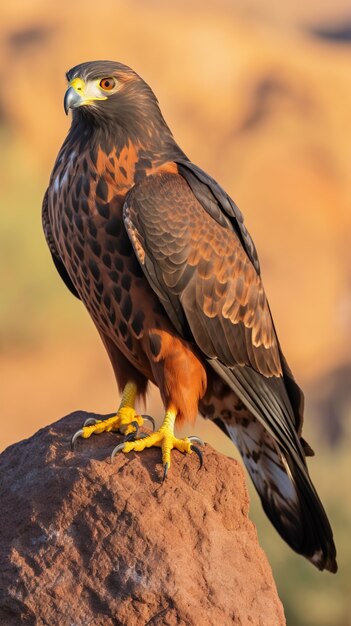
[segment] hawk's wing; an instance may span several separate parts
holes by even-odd
[[[51,230],[48,214],[48,189],[44,196],[42,207],[42,220],[43,228],[46,240],[52,256],[53,261],[58,272],[67,287],[73,295],[80,299],[80,297],[70,278],[68,273],[62,261],[58,252],[52,235]]]
[[[210,176],[199,167],[187,160],[178,161],[178,169],[182,176],[186,179],[192,190],[195,196],[208,213],[220,224],[226,226],[228,218],[242,245],[258,274],[260,274],[260,266],[258,257],[255,246],[251,237],[245,226],[241,211],[230,197],[220,185]],[[302,430],[304,406],[304,397],[302,391],[296,383],[290,369],[282,352],[279,346],[280,358],[286,388],[293,411],[295,420],[296,431],[300,434]],[[305,453],[312,456],[314,453],[306,442],[302,440]],[[272,319],[271,320],[272,326],[274,327]]]
[[[281,353],[259,272],[259,266],[247,232],[239,226],[235,215],[227,216],[218,203],[210,202],[206,185],[197,189],[181,176],[164,172],[148,177],[136,185],[127,196],[124,207],[125,224],[136,253],[148,279],[176,328],[181,334],[195,342],[217,373],[235,392],[274,441],[295,499],[288,493],[289,500],[300,522],[298,530],[284,519],[284,511],[279,508],[279,500],[266,502],[266,511],[281,534],[295,550],[307,556],[319,567],[336,571],[335,550],[330,527],[326,515],[308,475],[303,446],[300,436],[301,419],[294,412],[301,399],[296,385]],[[285,483],[272,483],[278,494],[286,494]],[[265,502],[265,491],[261,489],[260,494]]]
[[[157,293],[176,328],[184,335],[188,325],[193,340],[209,360],[212,365],[277,440],[286,447],[295,449],[298,457],[304,457],[296,432],[294,415],[284,382],[279,346],[262,282],[230,220],[222,212],[222,219],[216,219],[198,200],[182,176],[164,173],[146,178],[128,193],[124,208],[125,224],[138,257],[151,284]]]

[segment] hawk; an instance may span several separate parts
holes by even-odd
[[[194,421],[198,412],[215,422],[236,444],[260,497],[264,510],[283,539],[297,552],[307,557],[317,568],[336,572],[336,552],[328,519],[309,476],[305,457],[314,453],[301,436],[304,398],[282,353],[263,286],[257,252],[237,206],[215,180],[189,160],[177,144],[162,115],[155,94],[137,73],[119,62],[101,61],[79,64],[67,73],[68,88],[63,101],[66,113],[72,109],[72,124],[56,160],[43,203],[43,227],[55,266],[70,291],[83,302],[97,328],[110,359],[122,396],[117,414],[105,420],[87,422],[73,439],[107,431],[122,431],[127,437],[115,450],[126,452],[161,446],[165,476],[170,465],[172,447],[187,453],[196,450],[197,438],[175,438],[173,425]],[[143,419],[134,408],[137,398],[145,395],[149,380],[158,386],[166,412],[160,430],[135,438]]]

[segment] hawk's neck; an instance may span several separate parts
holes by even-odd
[[[153,134],[148,128],[136,135],[130,135],[121,127],[110,128],[93,126],[86,124],[73,124],[59,155],[57,164],[71,162],[78,159],[86,172],[95,173],[100,177],[105,175],[122,196],[134,185],[160,168],[166,167],[172,172],[172,163],[178,159],[185,160],[186,156],[175,142],[168,128],[162,133],[158,132]]]

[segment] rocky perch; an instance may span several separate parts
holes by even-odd
[[[119,454],[111,465],[108,457],[117,440],[116,434],[107,433],[80,441],[75,452],[70,451],[70,437],[91,414],[76,412],[41,430],[30,438],[10,447],[0,455],[1,480],[0,545],[0,625],[9,626],[24,624],[59,626],[223,626],[239,624],[243,626],[281,626],[286,622],[267,559],[259,546],[255,529],[248,517],[249,502],[243,472],[238,463],[216,452],[208,444],[204,450],[204,467],[200,470],[197,456],[172,453],[172,468],[163,484],[159,449],[150,449],[140,454]]]

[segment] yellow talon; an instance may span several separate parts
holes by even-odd
[[[124,454],[133,450],[137,452],[140,452],[147,448],[154,446],[162,448],[162,458],[163,466],[167,464],[169,469],[171,462],[171,450],[175,448],[182,452],[191,453],[191,443],[189,439],[179,439],[174,436],[173,433],[163,433],[161,427],[159,430],[144,438],[131,442],[126,442],[123,449]]]
[[[114,448],[111,459],[120,451],[127,453],[133,450],[137,452],[141,452],[145,449],[153,446],[160,447],[162,451],[162,460],[164,468],[164,479],[166,476],[171,463],[171,450],[175,448],[182,452],[187,453],[196,452],[200,460],[200,468],[202,464],[202,455],[199,449],[193,443],[194,441],[203,444],[203,443],[198,437],[188,437],[181,439],[174,436],[174,426],[177,414],[177,410],[172,407],[166,413],[162,424],[159,430],[147,436],[143,434],[140,438],[132,441],[125,441]],[[129,382],[125,387],[123,393],[120,406],[117,414],[105,420],[95,420],[91,418],[87,421],[87,425],[80,430],[76,432],[71,441],[72,450],[78,437],[88,438],[93,434],[99,434],[103,432],[120,431],[129,439],[128,435],[135,434],[147,418],[155,429],[155,423],[152,417],[146,415],[143,417],[137,414],[134,406],[137,393],[137,389],[135,383]]]
[[[200,443],[204,442],[195,437],[181,439],[174,437],[174,425],[176,416],[176,412],[170,410],[167,411],[163,422],[159,430],[147,436],[130,442],[126,442],[117,446],[112,453],[111,460],[117,452],[122,451],[125,453],[132,451],[140,452],[147,448],[154,446],[162,449],[162,460],[164,468],[164,478],[166,478],[168,470],[171,464],[171,450],[175,448],[182,452],[189,453],[195,451],[198,455],[202,465],[202,456],[200,451],[192,444],[192,440],[196,440]]]
[[[142,426],[144,421],[142,417],[136,413],[135,409],[129,406],[119,408],[116,418],[117,418],[117,427],[111,429],[114,430],[118,430],[123,434],[127,435],[136,430],[135,425],[135,421],[138,425],[138,427]]]
[[[137,430],[135,426],[136,422],[139,428],[143,423],[143,418],[136,413],[135,409],[128,407],[124,407],[119,409],[116,415],[104,420],[97,420],[95,424],[83,427],[81,437],[84,438],[88,438],[93,434],[99,434],[103,432],[119,431],[126,435]]]
[[[88,438],[93,434],[99,434],[103,432],[119,431],[125,435],[136,432],[143,423],[144,419],[136,413],[134,406],[137,393],[137,388],[134,382],[128,382],[123,391],[120,407],[119,408],[117,414],[105,420],[96,420],[95,423],[91,424],[85,426],[74,435],[72,439],[72,447],[78,437]]]

